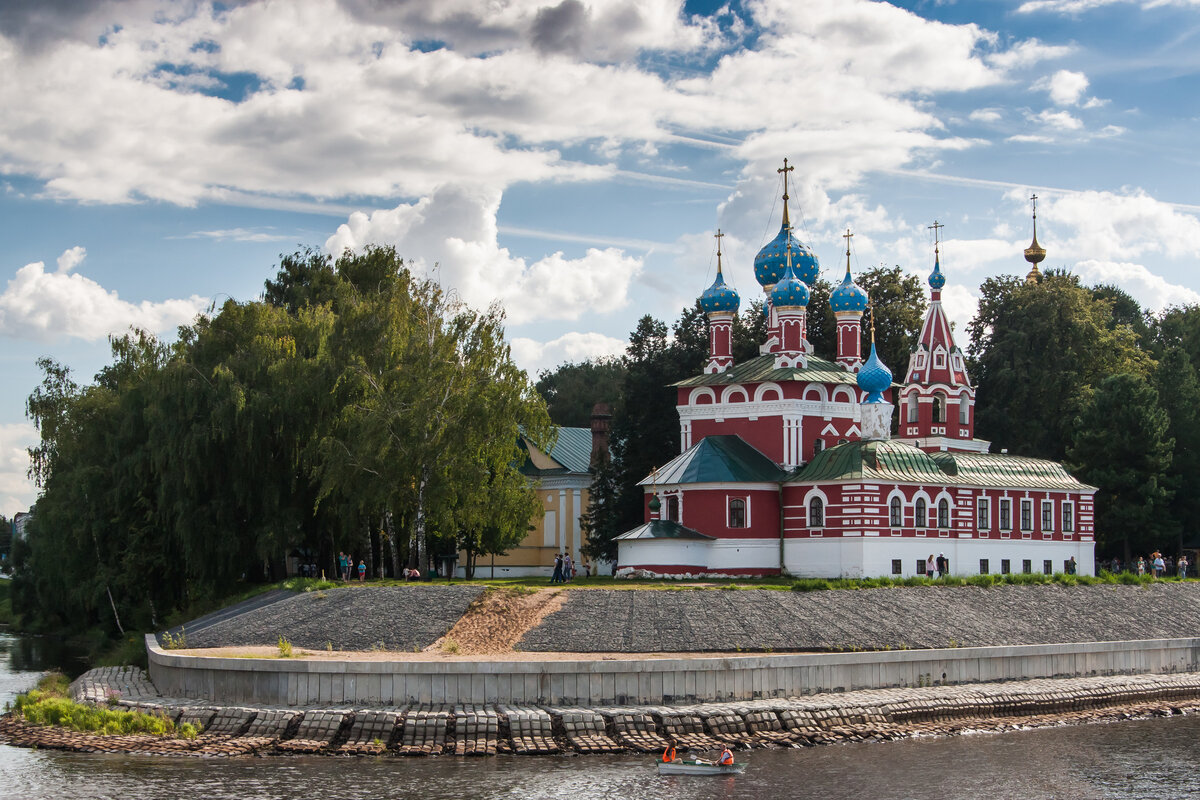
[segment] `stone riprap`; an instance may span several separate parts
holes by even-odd
[[[523,651],[601,653],[879,650],[1119,641],[1200,636],[1200,581],[1139,586],[1112,585],[1078,586],[910,587],[860,590],[794,591],[685,589],[656,591],[596,590],[568,592],[564,606],[525,634],[516,647]]]
[[[137,708],[166,714],[181,707],[183,716],[204,714],[233,722],[254,715],[243,735],[209,733],[190,740],[139,735],[105,736],[31,725],[11,712],[0,719],[0,742],[73,751],[205,756],[300,753],[393,755],[464,753],[457,738],[500,739],[496,752],[535,754],[566,750],[615,752],[640,740],[628,749],[644,751],[651,742],[670,742],[680,749],[711,750],[728,744],[738,749],[806,746],[844,741],[883,741],[919,735],[939,735],[1200,712],[1200,672],[1017,681],[1005,683],[877,689],[789,698],[684,707],[543,708],[534,706],[424,706],[409,708],[307,709],[283,712],[290,717],[284,731],[274,724],[271,736],[263,736],[253,722],[273,718],[279,709],[235,707],[192,708],[170,698],[141,701]],[[91,672],[76,682],[103,683]],[[468,718],[484,725],[467,728]]]
[[[237,646],[277,645],[281,637],[296,647],[348,651],[368,651],[374,649],[409,651],[427,647],[448,631],[482,592],[482,587],[413,585],[393,587],[340,588],[291,594],[262,605],[253,605],[236,614],[223,614],[219,620],[205,622],[205,618],[183,626],[187,647],[207,648]]]

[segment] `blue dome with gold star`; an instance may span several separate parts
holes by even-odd
[[[848,266],[843,281],[832,292],[830,298],[830,304],[834,312],[847,311],[854,311],[861,312],[865,311],[869,304],[868,294],[854,282]]]
[[[882,393],[891,387],[893,377],[891,371],[878,357],[874,341],[872,343],[869,357],[857,375],[857,384],[860,389],[868,393],[865,403],[883,403]]]
[[[755,257],[754,266],[756,280],[764,287],[769,286],[781,280],[787,267],[787,250],[790,242],[792,267],[795,277],[807,284],[812,284],[818,278],[820,270],[817,257],[793,235],[789,224],[785,222],[777,236],[765,245]]]
[[[810,294],[808,286],[797,277],[793,267],[785,267],[783,275],[776,283],[770,294],[771,303],[775,308],[796,307],[802,307],[807,306]]]
[[[929,278],[928,282],[932,289],[937,290],[941,290],[945,284],[946,280],[940,269],[940,256],[935,256],[935,264],[934,269]]]
[[[736,290],[730,287],[725,283],[721,269],[719,267],[715,282],[703,292],[699,299],[700,304],[705,313],[724,312],[736,313],[740,305],[740,297]]]

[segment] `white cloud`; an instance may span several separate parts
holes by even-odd
[[[26,475],[29,466],[28,448],[35,446],[39,441],[37,430],[30,422],[0,424],[0,512],[10,519],[17,511],[29,510],[36,497],[36,488]]]
[[[1050,128],[1063,131],[1072,131],[1081,129],[1083,125],[1082,121],[1075,117],[1069,111],[1051,111],[1047,109],[1030,117],[1031,120],[1039,122]]]
[[[1058,71],[1051,76],[1045,77],[1035,82],[1032,88],[1047,92],[1054,103],[1059,106],[1074,105],[1078,104],[1090,84],[1085,74],[1064,69]]]
[[[120,299],[116,292],[109,292],[91,279],[69,272],[84,259],[83,247],[75,247],[63,253],[58,260],[59,271],[47,273],[43,262],[34,262],[19,269],[0,297],[0,335],[16,338],[48,340],[64,337],[98,340],[110,334],[123,332],[132,326],[158,333],[189,323],[208,305],[208,301],[198,297],[135,304]]]
[[[367,214],[355,213],[325,242],[325,250],[336,255],[347,249],[356,250],[368,244],[394,244],[401,255],[429,275],[436,267],[443,285],[455,289],[467,304],[480,308],[498,299],[505,305],[509,321],[518,324],[535,319],[576,319],[586,313],[606,313],[626,306],[630,283],[641,270],[642,258],[626,256],[619,248],[589,248],[583,257],[569,260],[559,251],[530,264],[498,245],[496,217],[500,202],[500,191],[471,188],[446,187],[416,202]]]
[[[1200,294],[1190,288],[1170,283],[1141,264],[1087,259],[1076,263],[1075,270],[1089,284],[1112,284],[1126,291],[1147,310],[1158,311],[1173,305],[1200,303]]]
[[[298,238],[294,235],[272,233],[270,228],[240,228],[195,231],[179,238],[192,239],[209,239],[217,241],[256,242],[286,241]]]
[[[1181,211],[1150,196],[1140,189],[1129,189],[1123,194],[1090,191],[1048,195],[1039,204],[1039,238],[1049,251],[1048,264],[1065,252],[1080,260],[1124,262],[1153,252],[1174,259],[1194,259],[1200,256],[1200,220],[1194,214]],[[1010,200],[1024,204],[1027,200],[1024,192],[1011,192]]]
[[[968,117],[972,121],[988,123],[996,122],[1003,118],[1000,110],[995,108],[986,108],[984,109],[978,109],[970,113]]]
[[[967,326],[977,313],[979,299],[967,286],[948,282],[942,291],[941,301],[947,317],[954,327],[955,342],[960,347],[966,348],[967,340]]]
[[[1035,38],[1015,43],[1012,47],[989,55],[987,60],[990,65],[1003,70],[1014,70],[1026,68],[1043,61],[1061,58],[1071,54],[1075,48],[1061,45],[1048,45]]]
[[[618,356],[624,353],[627,341],[594,332],[570,332],[548,342],[540,342],[527,338],[513,338],[510,343],[514,361],[534,377],[543,370],[550,369],[567,362],[576,362],[605,356]]]

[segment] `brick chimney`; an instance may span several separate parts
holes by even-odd
[[[609,454],[609,443],[612,415],[609,405],[599,401],[593,406],[591,418],[592,448],[590,463],[593,468],[599,464],[601,458],[607,459]]]

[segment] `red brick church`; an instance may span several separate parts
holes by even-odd
[[[1073,557],[1081,574],[1094,571],[1093,487],[1078,482],[1058,463],[989,451],[989,443],[974,437],[975,393],[940,300],[945,280],[935,246],[929,309],[902,383],[896,383],[871,344],[867,360],[862,359],[862,319],[870,300],[851,275],[849,243],[845,277],[829,298],[837,322],[836,353],[817,355],[805,335],[809,288],[819,275],[817,256],[795,237],[789,220],[785,171],[783,221],[778,235],[759,252],[754,261],[755,276],[764,293],[769,326],[758,356],[742,363],[732,361],[731,332],[741,298],[723,279],[719,244],[717,277],[699,300],[710,321],[710,354],[703,373],[675,384],[682,453],[645,478],[645,523],[618,537],[618,575],[709,576],[788,575],[822,577],[910,576],[924,573],[927,557],[945,555],[953,575],[1063,571]],[[1035,228],[1033,245],[1025,251],[1034,278],[1045,251],[1038,247]],[[899,405],[898,436],[892,438],[894,406]]]

